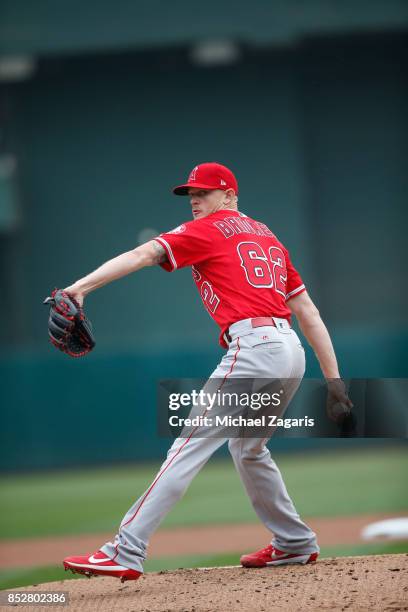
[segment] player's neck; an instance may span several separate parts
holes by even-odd
[[[224,205],[218,210],[225,210],[238,211],[238,207],[236,203],[232,203],[234,204]]]

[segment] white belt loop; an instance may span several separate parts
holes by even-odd
[[[282,318],[272,317],[271,317],[275,323],[277,329],[281,331],[281,330],[285,330],[285,331],[290,329],[290,326],[287,320]]]

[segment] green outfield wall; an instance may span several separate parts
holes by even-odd
[[[145,352],[95,352],[84,360],[73,360],[61,354],[16,356],[0,362],[0,374],[2,383],[2,426],[0,432],[0,471],[14,471],[57,468],[163,459],[173,439],[160,437],[158,427],[157,389],[159,380],[183,377],[202,378],[210,374],[220,355],[218,350],[198,351],[193,350],[173,351],[164,349],[160,355],[146,348]],[[334,337],[345,376],[354,376],[352,372],[363,372],[362,364],[365,357],[379,351],[383,358],[370,363],[372,376],[398,377],[404,375],[402,362],[386,359],[389,339],[385,334],[380,338],[358,337],[358,351],[353,352],[341,338]],[[362,440],[284,438],[272,440],[273,450],[302,450],[328,448],[354,449],[356,445],[366,446],[385,442],[374,438]],[[308,375],[315,378],[319,375],[317,363],[308,348]],[[387,420],[393,413],[394,406],[389,406]],[[303,406],[300,416],[308,413],[307,406]],[[228,454],[225,445],[218,454]]]

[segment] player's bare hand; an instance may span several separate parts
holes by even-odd
[[[64,293],[65,292],[71,297],[75,299],[82,308],[84,300],[85,296],[84,293],[80,291],[76,285],[74,284],[63,289]]]
[[[334,379],[327,379],[328,394],[327,397],[326,408],[328,417],[333,421],[340,424],[344,419],[350,415],[353,404],[348,395],[344,381],[340,378]]]

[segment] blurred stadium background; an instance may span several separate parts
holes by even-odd
[[[67,360],[46,342],[46,311],[40,303],[54,286],[65,286],[112,257],[191,217],[188,204],[169,193],[199,161],[219,161],[233,168],[240,183],[240,209],[268,224],[288,247],[333,336],[344,377],[407,377],[408,332],[405,282],[408,175],[407,2],[397,1],[236,2],[134,1],[87,3],[0,1],[0,6],[0,230],[1,398],[2,414],[0,468],[2,472],[1,535],[2,539],[113,530],[135,495],[154,473],[170,442],[156,437],[156,382],[162,378],[207,376],[220,358],[216,328],[199,303],[188,269],[172,275],[151,268],[113,284],[90,296],[86,306],[97,336],[97,349],[86,360]],[[335,491],[334,481],[341,476],[342,496],[354,513],[399,512],[408,507],[403,465],[406,447],[400,441],[320,440],[281,440],[270,443],[271,451],[279,451],[295,484],[292,492],[301,512],[325,516],[346,513],[345,507],[311,504],[318,489]],[[78,507],[71,504],[69,516],[55,500],[54,491],[66,501],[80,499],[82,513],[95,495],[107,495],[117,481],[124,484],[105,518],[82,521]],[[241,491],[229,511],[229,521],[256,521]],[[190,495],[201,502],[212,495],[212,487],[201,474]],[[182,522],[208,522],[208,512],[175,511]],[[310,461],[302,494],[297,496],[297,465]],[[319,376],[318,364],[309,349],[307,376]],[[220,457],[219,469],[227,481],[234,468]],[[33,507],[33,522],[20,513],[21,505]],[[135,480],[119,465],[131,463]],[[215,498],[211,521],[220,522]],[[322,475],[323,462],[332,467]],[[361,498],[360,484],[370,502]],[[49,473],[64,468],[78,471]],[[230,488],[241,487],[236,478]]]

